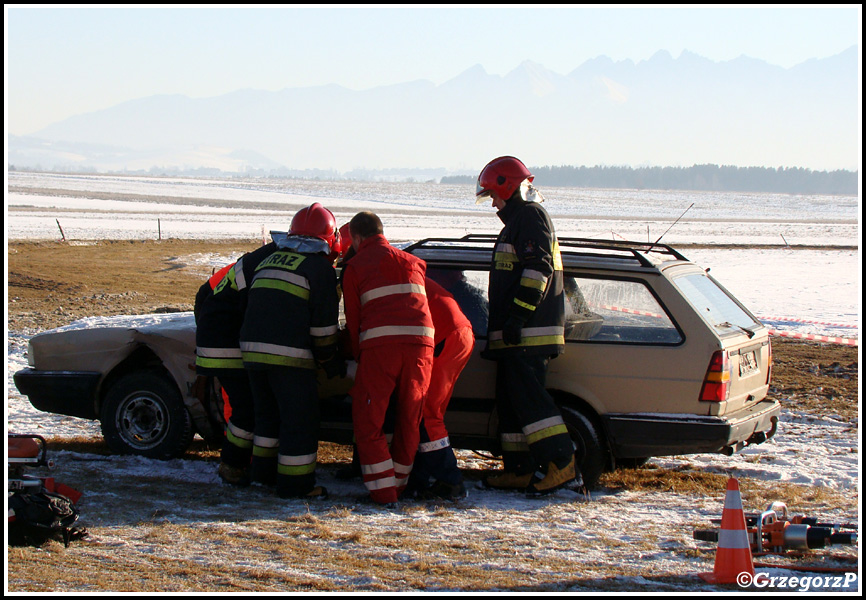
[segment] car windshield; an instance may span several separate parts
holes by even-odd
[[[724,290],[717,285],[711,278],[702,274],[691,274],[675,278],[674,283],[695,307],[700,315],[711,325],[720,330],[750,330],[760,324]]]

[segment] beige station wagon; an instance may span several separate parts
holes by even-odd
[[[775,435],[781,409],[779,402],[768,398],[772,358],[768,329],[710,275],[669,246],[649,243],[563,238],[559,239],[566,278],[566,352],[551,362],[546,385],[560,406],[573,440],[585,482],[590,488],[607,468],[637,464],[653,456],[735,452],[748,445],[761,443]],[[33,336],[28,347],[29,368],[14,374],[15,384],[37,410],[99,420],[107,442],[114,450],[165,459],[185,452],[194,434],[217,439],[223,434],[222,399],[215,384],[204,397],[193,396],[195,327],[191,312],[119,320],[120,325],[83,328],[72,325]],[[473,355],[458,381],[445,417],[453,447],[499,453],[498,419],[494,401],[495,363],[479,357],[486,339],[488,275],[495,235],[471,235],[458,239],[426,239],[403,248],[428,262],[428,274],[452,292],[473,324],[477,342]],[[350,381],[321,377],[322,440],[348,444],[352,441]]]

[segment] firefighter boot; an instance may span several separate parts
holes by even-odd
[[[336,478],[342,480],[347,480],[359,478],[361,477],[361,469],[357,446],[353,444],[353,452],[352,461],[349,466],[341,467],[335,474]]]
[[[276,493],[279,498],[286,499],[293,498],[311,500],[325,500],[328,496],[328,492],[323,486],[315,485],[315,474],[293,475],[277,474],[276,481]]]
[[[250,471],[250,478],[252,482],[268,486],[275,486],[277,477],[277,456],[262,457],[254,455],[251,462]]]
[[[217,472],[221,480],[229,484],[241,487],[245,487],[250,485],[250,478],[248,469],[236,467],[230,465],[222,461]]]
[[[526,488],[526,496],[529,498],[537,498],[551,493],[573,482],[576,478],[575,460],[573,454],[566,466],[560,468],[553,462],[548,463],[547,473],[537,472],[532,475],[530,483]]]
[[[323,500],[328,498],[328,493],[327,489],[323,486],[317,485],[309,492],[301,497],[302,499],[319,500]]]
[[[419,498],[424,499],[441,499],[449,501],[454,501],[463,499],[468,497],[468,493],[463,483],[452,484],[442,481],[437,480],[426,489],[418,494]]]
[[[315,500],[323,500],[327,499],[329,495],[327,490],[324,486],[316,485],[309,491],[305,493],[298,493],[278,490],[277,495],[282,499],[292,499]]]
[[[525,490],[532,480],[533,473],[519,474],[507,471],[504,471],[498,474],[486,476],[483,480],[483,487],[500,490]]]

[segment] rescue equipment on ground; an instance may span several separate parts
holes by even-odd
[[[8,501],[8,515],[7,526],[9,544],[16,546],[29,545],[40,546],[50,539],[62,541],[67,548],[70,542],[85,537],[87,533],[86,529],[73,526],[80,514],[76,505],[82,494],[77,490],[55,481],[53,477],[39,477],[23,473],[26,467],[54,467],[54,463],[47,458],[47,444],[42,436],[22,434],[8,434],[8,474],[7,479]]]
[[[760,513],[749,513],[745,515],[749,543],[751,551],[756,554],[785,554],[793,552],[804,552],[836,545],[857,545],[857,525],[848,523],[843,524],[823,522],[817,518],[800,515],[789,515],[787,504],[777,501],[770,504],[766,510]],[[700,541],[718,542],[721,536],[719,530],[694,530],[693,538]]]

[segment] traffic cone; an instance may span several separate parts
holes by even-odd
[[[699,573],[700,577],[709,583],[718,584],[738,583],[737,576],[742,573],[748,573],[753,580],[755,574],[750,545],[738,482],[737,478],[730,478],[728,482],[714,569],[713,573]]]

